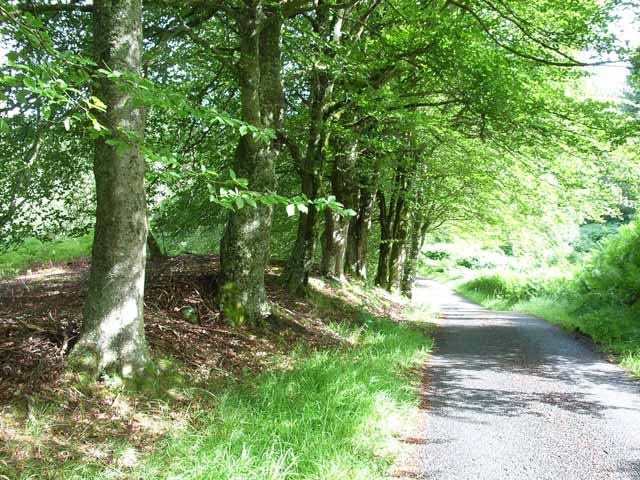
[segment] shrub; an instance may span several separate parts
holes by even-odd
[[[423,256],[428,259],[435,260],[441,260],[446,259],[450,257],[450,255],[447,251],[439,249],[436,249],[432,250],[427,250],[423,252]]]
[[[640,301],[640,221],[620,228],[617,235],[606,240],[599,251],[592,257],[578,277],[577,281],[581,292],[586,296],[585,300],[592,304],[612,305],[619,304],[630,306]]]
[[[502,272],[498,272],[479,276],[463,284],[461,288],[467,291],[479,293],[483,296],[504,300],[509,304],[514,304],[521,301],[543,296],[558,298],[572,290],[568,279],[556,272],[539,273],[530,275]]]

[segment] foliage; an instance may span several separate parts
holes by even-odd
[[[586,296],[585,303],[600,305],[613,305],[634,306],[640,299],[640,222],[635,222],[619,229],[617,235],[608,239],[602,246],[600,251],[587,263],[586,267],[577,278],[580,288],[580,292]]]
[[[513,275],[502,273],[494,273],[489,275],[482,275],[471,280],[464,284],[464,290],[478,293],[485,296],[492,297],[510,304],[523,300],[553,292],[558,290],[556,283],[561,283],[562,280],[554,279],[554,282],[550,281],[548,277],[544,279],[534,276]]]

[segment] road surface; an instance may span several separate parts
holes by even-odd
[[[468,301],[435,282],[419,281],[413,297],[439,303],[443,314],[436,337],[436,349],[426,369],[427,420],[424,445],[420,447],[419,478],[440,480],[499,479],[565,480],[640,479],[640,383],[619,367],[608,362],[587,343],[540,319],[519,313],[490,311]]]

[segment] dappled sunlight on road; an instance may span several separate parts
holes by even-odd
[[[427,368],[427,392],[429,424],[426,434],[428,440],[421,453],[427,478],[450,479],[474,478],[489,479],[535,478],[590,479],[640,478],[638,467],[640,460],[640,384],[619,367],[608,362],[587,343],[540,319],[519,313],[490,311],[470,302],[438,283],[422,280],[417,283],[414,296],[417,302],[437,303],[441,311],[436,337],[435,352]]]

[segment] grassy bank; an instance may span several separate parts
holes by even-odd
[[[24,272],[29,266],[41,267],[45,267],[49,264],[60,261],[65,261],[80,257],[85,257],[90,255],[92,240],[92,235],[86,235],[81,237],[60,239],[49,242],[43,242],[33,238],[25,241],[18,246],[4,252],[0,252],[0,278],[5,278],[12,277]]]
[[[300,478],[319,479],[369,479],[384,478],[397,447],[394,433],[415,414],[417,380],[412,370],[425,353],[426,338],[412,327],[364,315],[357,326],[339,328],[341,334],[349,337],[354,346],[343,351],[306,352],[300,349],[286,359],[290,369],[263,374],[250,381],[231,387],[219,398],[214,409],[200,414],[194,427],[174,435],[135,472],[143,478],[178,478],[191,479],[210,478],[214,471],[217,478],[276,479]]]
[[[402,435],[414,426],[419,403],[420,368],[432,344],[427,332],[429,312],[416,312],[422,322],[401,321],[396,314],[403,306],[384,294],[361,286],[333,284],[313,279],[313,293],[306,299],[290,299],[275,284],[269,287],[278,319],[271,324],[254,328],[215,324],[191,325],[174,313],[172,304],[155,311],[157,283],[159,294],[168,288],[161,278],[149,282],[147,333],[160,374],[140,390],[132,390],[108,379],[98,384],[85,384],[72,377],[63,377],[48,388],[32,393],[17,394],[0,409],[0,478],[21,479],[318,479],[386,479],[399,450]],[[176,351],[181,357],[167,356],[169,346],[190,335]],[[31,319],[25,324],[39,328],[35,335],[50,326]],[[195,262],[192,256],[174,262],[184,273],[186,260]],[[29,291],[29,301],[49,301],[50,295],[36,297]],[[65,286],[81,274],[66,273]],[[46,289],[69,288],[47,283]],[[202,275],[194,266],[193,280]],[[210,260],[204,259],[202,268],[209,268]],[[81,315],[70,308],[67,316]]]

